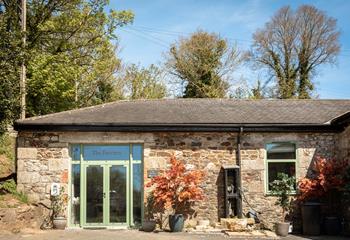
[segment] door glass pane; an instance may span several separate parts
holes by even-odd
[[[141,180],[142,175],[141,164],[133,164],[133,216],[134,224],[136,225],[140,225],[141,223],[141,196],[142,178]]]
[[[268,188],[270,188],[270,183],[271,183],[278,178],[277,177],[278,173],[284,173],[291,177],[294,176],[295,176],[295,164],[294,162],[278,163],[270,163],[272,162],[268,163]]]
[[[110,160],[129,160],[129,156],[130,154],[129,149],[129,145],[119,145],[115,146],[109,145],[102,146],[104,145],[85,145],[84,147],[83,154],[84,160],[96,160],[94,161],[103,160],[101,161]]]
[[[127,187],[126,183],[127,175],[126,166],[111,166],[110,169],[110,223],[126,223],[127,205],[127,201],[126,197]]]
[[[267,144],[267,159],[295,159],[296,157],[296,149],[295,144],[291,143],[270,143],[272,144]]]
[[[86,170],[86,187],[86,223],[103,223],[103,167],[98,165],[89,165]]]
[[[72,224],[79,224],[80,222],[80,164],[73,164],[72,167],[72,184],[71,189],[72,193],[71,204],[72,208],[71,213],[71,220]]]

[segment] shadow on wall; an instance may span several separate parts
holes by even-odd
[[[217,200],[218,206],[217,211],[218,221],[220,221],[220,218],[224,218],[225,216],[225,200],[224,195],[225,197],[224,180],[224,171],[221,167],[216,181],[217,191]]]

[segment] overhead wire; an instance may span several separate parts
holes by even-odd
[[[153,34],[161,35],[165,35],[178,37],[190,35],[193,33],[189,32],[185,32],[168,30],[167,30],[159,28],[155,28],[137,25],[133,25],[131,26],[127,26],[128,29],[141,34],[145,36],[145,38],[151,38],[158,42],[161,42],[161,44],[166,44],[168,48],[168,46],[171,44],[161,39],[154,36]],[[226,39],[231,40],[237,42],[253,43],[253,41],[252,40],[242,39],[238,38],[226,37]],[[350,57],[350,55],[347,55],[349,51],[350,54],[350,49],[342,49],[342,52],[346,52],[344,53],[339,54],[339,56],[346,57]]]

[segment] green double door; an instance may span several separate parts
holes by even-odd
[[[108,163],[91,163],[84,165],[82,171],[83,181],[83,186],[81,212],[82,226],[88,227],[109,226],[119,226],[128,225],[129,213],[129,174],[129,166],[127,162],[117,164],[113,161]]]

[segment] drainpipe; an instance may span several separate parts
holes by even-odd
[[[237,165],[239,166],[237,175],[237,179],[238,195],[239,195],[237,201],[237,214],[238,218],[242,218],[243,217],[242,204],[242,191],[241,168],[241,137],[243,133],[243,128],[241,125],[237,138],[237,155],[236,153],[237,159]]]

